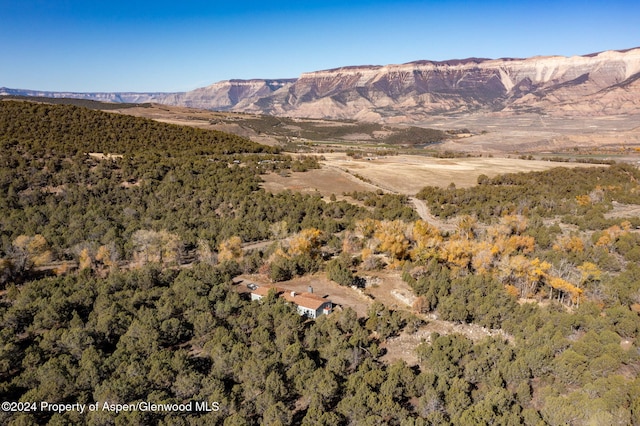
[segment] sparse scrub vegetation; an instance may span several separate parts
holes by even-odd
[[[611,209],[613,201],[630,204],[640,204],[640,192],[637,181],[640,177],[638,169],[630,165],[617,164],[610,167],[596,168],[558,168],[545,172],[535,172],[500,175],[491,179],[483,176],[480,186],[466,189],[452,187],[448,188],[426,187],[416,196],[427,202],[433,214],[444,218],[464,214],[473,214],[483,221],[489,221],[494,217],[499,217],[505,214],[524,213],[528,215],[544,217],[565,216],[575,221],[581,220],[586,228],[592,229],[590,222],[598,229],[598,220],[604,221],[603,213]],[[589,201],[588,205],[580,204],[580,197],[594,193],[598,190],[602,195],[600,200]]]
[[[347,201],[324,202],[321,197],[286,191],[271,195],[260,188],[260,173],[308,170],[319,166],[312,157],[292,157],[233,135],[184,128],[67,106],[36,105],[25,102],[0,102],[0,387],[4,400],[61,403],[216,402],[220,410],[209,412],[70,412],[0,413],[2,424],[368,424],[403,425],[450,424],[640,424],[640,353],[637,346],[640,329],[640,218],[604,217],[618,204],[640,204],[640,174],[635,167],[618,164],[602,168],[564,169],[478,178],[478,185],[467,189],[427,187],[419,194],[434,215],[449,219],[448,231],[417,217],[406,196],[372,192],[346,192]],[[274,295],[253,303],[231,281],[241,273],[257,273],[274,283],[317,272],[344,286],[362,285],[370,271],[400,275],[417,296],[411,307],[395,308],[373,299],[361,317],[346,305],[314,321],[301,318],[290,305]],[[417,333],[440,320],[461,328],[472,324],[494,332],[491,337],[471,339],[455,332],[422,334],[414,349],[418,365],[382,360],[396,338]],[[115,153],[123,157],[95,157],[88,153]],[[248,249],[247,242],[265,243]]]

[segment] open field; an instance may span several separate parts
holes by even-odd
[[[324,196],[328,196],[332,193],[338,196],[344,192],[382,190],[395,193],[414,195],[426,186],[446,187],[452,182],[458,187],[469,187],[476,184],[478,176],[482,174],[492,177],[498,174],[547,170],[556,167],[598,167],[591,164],[571,163],[559,163],[550,161],[479,157],[444,159],[413,155],[402,155],[382,157],[369,157],[370,159],[353,159],[342,153],[324,153],[325,160],[321,161],[322,169],[301,173],[293,173],[288,177],[272,174],[262,176],[265,181],[264,188],[271,191],[289,190],[307,192],[318,192]]]
[[[433,186],[446,187],[452,182],[459,187],[468,187],[476,184],[478,176],[482,174],[492,177],[499,174],[547,170],[559,166],[559,163],[535,160],[524,160],[508,158],[466,158],[444,159],[419,156],[403,155],[392,156],[367,160],[352,160],[339,154],[329,154],[324,164],[346,170],[351,173],[360,175],[369,180],[378,187],[394,192],[411,195],[416,193],[426,186]],[[593,165],[567,163],[561,165],[568,167],[593,167]]]
[[[275,173],[271,173],[261,177],[265,181],[262,185],[265,190],[272,192],[278,192],[286,190],[312,194],[317,193],[328,199],[333,193],[338,200],[346,198],[341,195],[343,192],[364,191],[374,191],[379,189],[377,186],[363,181],[352,175],[336,167],[332,167],[324,164],[321,169],[313,169],[306,172],[292,172],[286,176]]]
[[[631,115],[599,117],[567,117],[530,114],[507,115],[503,114],[469,114],[456,116],[438,116],[419,125],[436,129],[466,128],[475,135],[468,138],[452,139],[440,145],[440,149],[446,150],[479,153],[539,153],[564,152],[571,153],[607,150],[607,154],[613,154],[612,159],[623,155],[623,147],[640,147],[640,117]]]

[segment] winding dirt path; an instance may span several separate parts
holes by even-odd
[[[451,232],[456,230],[456,225],[448,221],[445,221],[433,215],[430,211],[425,202],[421,200],[414,197],[410,197],[410,200],[421,219],[433,225],[442,230]]]
[[[421,219],[435,226],[444,231],[455,231],[456,225],[447,221],[443,221],[432,214],[431,213],[425,202],[415,197],[409,197],[409,199]],[[322,166],[336,171],[351,180],[367,186],[374,190],[381,190],[386,193],[398,194],[402,193],[393,188],[370,179],[368,183],[361,180],[350,171],[334,165],[325,164]]]

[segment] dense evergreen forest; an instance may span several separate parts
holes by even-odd
[[[615,205],[640,203],[640,172],[634,167],[619,165],[480,178],[473,189],[425,188],[420,194],[435,215],[455,220],[455,230],[447,232],[418,219],[403,195],[348,193],[354,203],[329,201],[288,191],[273,195],[260,189],[260,175],[319,167],[315,158],[293,157],[233,135],[180,127],[72,106],[0,101],[0,391],[2,424],[323,425],[433,425],[523,424],[527,425],[640,424],[640,348],[640,248],[639,219],[610,216]],[[293,307],[274,295],[255,303],[237,293],[232,279],[240,273],[261,273],[275,282],[321,270],[340,285],[357,285],[368,270],[394,270],[413,288],[416,298],[413,308],[395,311],[374,300],[363,319],[348,307],[314,321],[301,318]],[[425,313],[460,324],[472,323],[503,332],[476,341],[459,334],[433,335],[416,347],[418,365],[382,362],[386,339],[414,332],[430,320]],[[41,406],[42,401],[52,404],[99,404],[97,409],[80,411],[79,406]],[[260,249],[246,249],[247,242],[270,241]]]

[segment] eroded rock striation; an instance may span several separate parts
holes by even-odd
[[[152,102],[217,110],[223,110],[303,117],[354,119],[369,121],[404,122],[418,121],[432,115],[483,112],[511,114],[525,112],[572,115],[612,115],[640,113],[640,47],[623,51],[608,51],[590,55],[569,57],[552,56],[517,59],[510,58],[496,59],[473,58],[440,62],[419,61],[398,65],[376,66],[355,66],[305,73],[296,79],[268,80],[228,80],[184,93],[123,93],[65,94],[45,92],[14,91],[14,94],[63,97],[77,97],[116,102]],[[0,93],[9,93],[11,89],[0,89]]]

